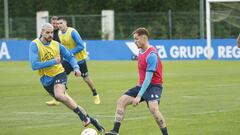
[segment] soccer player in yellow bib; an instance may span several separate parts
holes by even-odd
[[[29,55],[30,59],[29,60],[31,64],[33,70],[38,70],[38,72],[41,77],[40,79],[43,86],[47,92],[57,100],[61,102],[66,105],[66,106],[77,114],[85,127],[91,124],[100,132],[104,132],[105,130],[95,118],[89,116],[84,109],[77,104],[68,94],[66,90],[67,76],[61,63],[61,57],[67,60],[71,65],[74,70],[75,77],[79,77],[81,74],[77,62],[72,53],[68,51],[65,47],[58,42],[53,40],[53,27],[50,23],[46,23],[42,25],[41,34],[40,38],[37,38],[30,43]]]
[[[78,32],[73,28],[67,26],[67,22],[65,18],[59,17],[58,20],[58,25],[60,30],[58,34],[61,42],[66,48],[70,50],[71,53],[73,53],[78,62],[79,68],[80,66],[81,76],[82,76],[84,81],[87,83],[91,90],[94,98],[94,103],[96,104],[100,104],[100,98],[97,92],[93,82],[88,73],[88,70],[86,61],[87,55],[86,50],[83,44],[83,42]],[[66,73],[69,74],[70,74],[73,69],[70,65],[68,61],[63,60],[62,63]]]
[[[52,25],[54,29],[53,34],[53,40],[58,41],[56,42],[60,42],[60,40],[58,36],[59,29],[58,26],[58,19],[57,21],[58,17],[57,16],[53,16],[51,19],[51,25]],[[45,102],[47,105],[52,106],[59,105],[59,102],[55,100],[55,98],[52,99],[52,100]]]

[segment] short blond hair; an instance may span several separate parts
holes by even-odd
[[[134,31],[133,31],[132,35],[137,34],[140,36],[143,35],[147,35],[145,36],[149,37],[149,33],[147,29],[143,27],[139,27],[141,28],[138,28]]]
[[[44,31],[48,28],[53,28],[53,26],[49,23],[44,23],[41,28],[42,31]]]

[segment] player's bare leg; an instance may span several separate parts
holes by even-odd
[[[130,105],[134,99],[135,98],[125,95],[124,95],[122,96],[118,99],[117,106],[115,114],[115,121],[113,129],[109,132],[105,133],[105,135],[118,135],[121,124],[122,120],[123,122],[125,110],[126,106]]]
[[[159,110],[159,106],[158,101],[154,100],[155,101],[150,101],[148,102],[149,108],[149,110],[152,114],[156,122],[161,130],[163,134],[164,135],[168,135],[167,128],[166,129],[166,124],[165,120],[163,116]]]
[[[87,84],[91,90],[92,94],[93,92],[94,102],[96,104],[100,104],[101,100],[100,102],[100,98],[96,91],[94,84],[92,80],[89,76],[85,76],[87,77],[83,77],[83,79]]]
[[[101,124],[100,126],[100,123],[94,118],[89,116],[83,108],[77,105],[77,103],[69,96],[65,90],[65,85],[61,84],[56,84],[54,87],[54,91],[55,97],[56,99],[64,104],[70,109],[74,111],[79,117],[83,123],[83,127],[84,125],[85,127],[89,125],[90,123],[95,126],[98,131],[102,132],[106,131],[105,130]]]

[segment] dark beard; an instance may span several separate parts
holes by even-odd
[[[52,41],[52,37],[51,39],[44,37],[44,38],[47,42],[51,42]]]

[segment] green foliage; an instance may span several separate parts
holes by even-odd
[[[48,10],[51,14],[55,14],[59,15],[64,14],[97,14],[101,13],[101,10],[106,9],[112,9],[118,12],[127,12],[131,11],[140,12],[156,12],[161,11],[165,12],[169,10],[176,11],[187,11],[198,12],[199,1],[193,0],[194,1],[184,0],[179,1],[173,0],[8,0],[9,8],[9,13],[10,17],[34,17],[37,11],[41,11]],[[1,9],[3,9],[4,0],[0,0],[0,5]],[[3,14],[3,10],[0,11],[0,15]]]
[[[84,39],[102,39],[101,26],[101,20],[100,16],[96,17],[88,16],[90,17],[76,17],[80,15],[101,15],[102,10],[110,9],[115,11],[115,39],[127,39],[131,38],[131,32],[138,27],[146,27],[150,29],[152,38],[157,39],[188,39],[192,38],[196,39],[200,37],[199,3],[199,0],[8,0],[9,8],[10,38],[32,39],[36,37],[36,22],[35,20],[36,12],[45,10],[49,11],[50,16],[55,15],[68,15],[70,24],[78,30],[83,38]],[[213,38],[235,38],[239,31],[234,25],[239,25],[239,19],[235,20],[234,24],[230,24],[234,21],[227,19],[229,21],[213,23]],[[0,10],[0,38],[4,38],[4,10]],[[4,9],[4,0],[0,0],[0,8]],[[170,25],[168,12],[171,11],[172,24]],[[220,7],[222,5],[213,5],[213,7]],[[75,23],[72,18],[72,16],[75,16]]]

